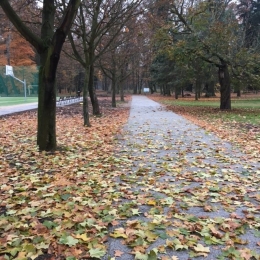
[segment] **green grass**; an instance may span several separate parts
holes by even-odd
[[[38,102],[38,97],[27,97],[25,101],[25,97],[0,97],[0,106],[9,106],[23,104],[27,104],[31,103]]]
[[[226,122],[233,123],[237,124],[250,125],[258,127],[260,126],[260,99],[250,99],[232,100],[231,105],[232,109],[223,111],[219,110],[220,102],[219,100],[197,100],[199,101],[191,100],[169,100],[165,99],[160,101],[167,105],[175,107],[176,112],[179,111],[186,111],[186,113],[195,115],[199,117],[206,117],[208,120],[219,119]]]
[[[208,107],[219,108],[220,104],[220,101],[218,100],[212,100],[214,101],[206,100],[207,101],[199,100],[198,101],[192,100],[166,100],[161,102],[165,103],[163,104],[169,105],[188,106]],[[231,103],[231,107],[234,108],[259,108],[260,110],[260,99],[256,99],[252,100],[232,100]]]
[[[256,100],[234,100],[231,102],[231,106],[234,108],[248,108],[255,109],[253,108],[260,109],[260,99]]]

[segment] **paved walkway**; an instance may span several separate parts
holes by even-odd
[[[34,102],[36,103],[20,104],[21,105],[6,106],[0,106],[0,116],[11,114],[19,112],[27,111],[35,109],[39,108],[38,107],[38,102]],[[57,106],[61,106],[70,105],[74,103],[77,103],[82,101],[82,97],[74,100],[65,101],[67,100],[59,101],[57,102]]]
[[[36,102],[34,103],[24,104],[9,106],[0,106],[0,116],[11,114],[18,112],[26,111],[36,109],[38,108],[38,103]]]
[[[257,259],[249,256],[255,254],[260,254],[259,190],[260,162],[251,160],[236,147],[224,142],[212,134],[207,132],[172,112],[166,111],[164,107],[144,96],[133,96],[129,120],[125,128],[125,134],[120,142],[119,159],[130,162],[122,166],[122,175],[117,180],[120,188],[125,190],[125,197],[120,199],[116,202],[126,216],[118,225],[111,228],[111,235],[108,241],[108,254],[101,259],[107,260],[114,256],[116,252],[121,256],[115,259],[123,260],[142,259],[178,259],[182,260],[195,259],[217,260],[221,255],[223,259]]]

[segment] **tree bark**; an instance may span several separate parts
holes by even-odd
[[[85,77],[83,89],[83,125],[89,127],[91,126],[90,121],[89,113],[88,102],[88,88],[89,78],[88,80],[89,74],[89,70],[87,65],[85,68]]]
[[[208,91],[211,96],[216,96],[215,91],[215,83],[213,80],[209,82],[209,87]]]
[[[124,96],[124,86],[122,82],[120,85],[120,99],[123,103],[125,101]]]
[[[135,72],[135,70],[132,75],[132,80],[133,90],[133,94],[137,94],[137,83],[135,75],[136,75]]]
[[[175,97],[175,99],[178,99],[178,89],[179,88],[175,87],[174,91]]]
[[[39,75],[39,82],[38,105],[38,122],[37,143],[40,150],[44,150],[48,151],[56,149],[56,95],[55,78],[51,77],[49,68],[50,64],[46,64],[40,68]]]
[[[163,95],[164,94],[163,91],[163,85],[160,84],[160,94]]]
[[[112,77],[112,107],[116,107],[116,75],[113,74]]]
[[[198,100],[199,98],[200,84],[200,82],[198,78],[196,78],[195,85],[195,100]]]
[[[120,96],[120,101],[124,102],[125,101],[124,98],[124,81],[125,83],[124,78],[124,71],[123,67],[121,68],[120,77],[121,75],[120,80],[119,90]]]
[[[171,96],[171,93],[170,86],[168,85],[165,86],[166,93],[164,93],[168,96]]]
[[[89,77],[88,86],[89,94],[93,110],[93,115],[99,116],[100,115],[101,115],[99,104],[96,93],[94,86],[94,67],[93,63],[91,63],[89,71]]]
[[[231,108],[231,93],[230,78],[229,73],[228,66],[229,65],[222,60],[221,62],[221,66],[219,66],[218,77],[219,75],[220,93],[220,109],[223,110],[230,110]]]

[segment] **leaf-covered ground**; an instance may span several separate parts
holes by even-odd
[[[123,132],[122,127],[126,122],[129,112],[128,107],[122,106],[110,110],[109,104],[103,101],[102,108],[104,115],[99,118],[91,118],[92,128],[82,127],[81,109],[80,104],[58,109],[57,128],[59,150],[53,153],[39,153],[36,146],[36,113],[31,112],[0,118],[0,172],[1,176],[0,211],[0,259],[58,259],[134,259],[147,260],[160,259],[164,260],[205,258],[216,259],[213,253],[221,248],[222,252],[221,259],[259,259],[260,234],[259,233],[259,179],[260,169],[256,172],[251,164],[259,159],[257,144],[251,147],[247,141],[248,148],[246,151],[248,163],[242,157],[244,170],[243,176],[238,177],[234,169],[235,165],[241,162],[229,160],[220,142],[211,154],[205,154],[203,149],[206,145],[195,139],[190,145],[186,145],[181,135],[179,140],[174,138],[170,134],[181,129],[174,129],[164,132],[161,128],[138,132]],[[232,140],[234,133],[229,131],[228,125],[218,125],[212,124],[212,128],[227,140]],[[209,127],[210,123],[190,114],[189,119],[204,127]],[[204,162],[212,155],[213,160],[223,161],[225,167],[219,170],[216,163]],[[249,229],[259,239],[255,241],[248,241],[245,235]],[[122,247],[113,249],[110,239],[119,240]],[[194,150],[197,155],[189,160],[185,157]],[[225,218],[219,215],[219,207],[227,212]],[[152,110],[149,116],[152,120],[156,110]],[[149,125],[147,120],[142,123],[144,127]],[[160,157],[161,150],[167,153]],[[175,150],[174,157],[169,152]],[[201,214],[194,213],[198,209]],[[137,125],[132,127],[141,128]]]
[[[108,226],[115,220],[112,214],[105,214],[106,209],[113,210],[110,208],[112,201],[119,195],[114,193],[112,180],[114,175],[118,174],[115,169],[120,160],[114,157],[115,137],[121,132],[121,126],[127,121],[129,108],[122,106],[116,109],[111,109],[109,101],[102,100],[101,104],[103,116],[91,118],[92,128],[82,127],[82,108],[80,104],[57,108],[57,141],[59,145],[59,150],[53,153],[39,153],[36,144],[36,112],[28,112],[0,118],[0,190],[0,259],[76,259],[100,256],[106,250],[104,244],[106,239]]]

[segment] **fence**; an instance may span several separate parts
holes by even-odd
[[[6,66],[0,66],[0,95],[3,96],[25,96],[23,95],[37,96],[38,92],[38,70],[37,66],[21,66],[13,67],[13,71],[15,76],[15,78],[12,77],[8,75],[6,75]],[[25,80],[27,84],[25,89],[24,85],[19,80],[23,81]]]

